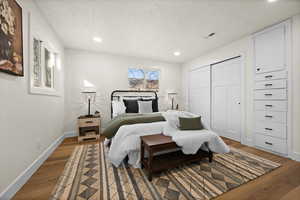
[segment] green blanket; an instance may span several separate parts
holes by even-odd
[[[164,117],[160,114],[159,113],[143,114],[134,114],[132,113],[130,114],[126,113],[128,114],[123,114],[116,117],[109,122],[107,127],[105,129],[102,134],[103,135],[107,138],[110,139],[115,136],[115,135],[119,129],[122,125],[129,125],[141,123],[149,123],[156,122],[165,121]]]

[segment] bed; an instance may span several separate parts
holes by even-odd
[[[172,137],[172,139],[177,145],[181,147],[182,152],[186,154],[195,154],[199,149],[208,150],[207,148],[216,153],[225,153],[229,152],[229,148],[217,134],[210,130],[206,129],[195,131],[182,131],[178,129],[178,117],[193,117],[197,116],[189,112],[179,111],[175,111],[159,112],[158,109],[150,113],[140,113],[135,109],[131,110],[126,106],[122,108],[122,112],[115,112],[114,109],[123,106],[114,106],[115,101],[121,102],[120,104],[126,99],[136,100],[142,98],[149,100],[152,99],[152,107],[158,106],[158,97],[155,91],[143,91],[119,90],[112,92],[111,96],[112,104],[111,102],[112,119],[103,133],[105,137],[109,139],[105,141],[109,144],[108,159],[113,165],[117,167],[122,163],[125,158],[128,158],[128,163],[134,167],[139,168],[140,166],[140,136],[151,135],[160,133]],[[153,101],[156,101],[157,105],[154,105]],[[130,110],[130,114],[126,112]]]

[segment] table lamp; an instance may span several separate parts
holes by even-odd
[[[172,104],[172,108],[170,109],[174,110],[174,100],[178,93],[174,90],[169,90],[167,93],[169,98],[171,99]]]
[[[82,90],[81,94],[84,96],[85,100],[88,104],[88,115],[87,113],[86,117],[90,117],[92,116],[91,113],[91,103],[95,103],[96,95],[96,91],[90,90],[89,88],[85,88],[83,92]]]

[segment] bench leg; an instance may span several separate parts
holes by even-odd
[[[140,154],[141,159],[140,157],[141,163],[141,169],[145,168],[144,167],[143,165],[144,159],[144,145],[142,140],[141,143],[141,156]]]
[[[209,155],[209,162],[211,163],[213,159],[213,154],[210,150]]]
[[[152,179],[152,172],[149,171],[148,174],[148,179],[151,183]]]
[[[151,149],[148,150],[149,155],[148,162],[148,180],[151,181],[152,181],[152,165],[153,157],[153,153]]]

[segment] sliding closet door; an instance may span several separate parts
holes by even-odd
[[[210,66],[206,66],[208,67],[199,68],[192,71],[190,71],[189,78],[189,111],[196,114],[201,116],[203,124],[205,128],[210,129]]]
[[[239,141],[241,137],[241,104],[240,106],[241,98],[241,58],[236,58],[218,64],[212,65],[212,108],[212,129],[222,136]]]

